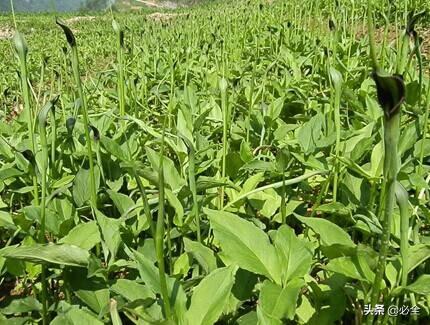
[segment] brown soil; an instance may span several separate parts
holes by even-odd
[[[0,302],[10,297],[18,297],[23,296],[25,289],[21,287],[20,288],[18,280],[9,279],[11,280],[3,282],[0,286]]]
[[[398,35],[395,29],[390,27],[386,34],[385,28],[379,28],[375,30],[375,41],[379,44],[383,43],[385,37],[387,37],[386,40],[387,44],[395,47],[396,39],[401,36],[401,31],[398,31]],[[421,52],[424,57],[428,60],[430,60],[430,28],[417,28],[418,37],[422,38]],[[361,39],[367,35],[367,31],[366,27],[364,27],[358,31],[356,35],[357,39]]]

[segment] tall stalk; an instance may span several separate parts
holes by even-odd
[[[408,268],[409,268],[408,264],[409,242],[408,244],[409,222],[410,217],[409,208],[408,194],[407,192],[400,183],[396,182],[396,197],[400,212],[401,221],[400,226],[400,250],[402,262],[401,282],[401,286],[406,287],[407,285]]]
[[[255,83],[256,65],[254,61],[253,64],[250,89],[249,98],[249,102],[248,113],[246,123],[246,142],[249,143],[251,124],[251,116],[254,103],[254,91]]]
[[[33,110],[31,106],[30,95],[30,91],[28,81],[28,75],[27,58],[28,48],[25,40],[21,33],[17,31],[15,34],[13,39],[16,53],[19,61],[20,69],[20,77],[22,93],[23,95],[24,109],[27,115],[27,122],[28,134],[30,138],[31,149],[34,156],[36,155],[36,144],[34,128],[34,114]],[[37,175],[36,171],[37,167],[34,163],[32,176],[33,188],[33,195],[36,205],[40,204],[39,203],[39,199],[38,186]]]
[[[165,199],[164,184],[164,170],[163,166],[164,160],[164,144],[165,138],[166,118],[163,124],[163,128],[161,142],[160,155],[158,175],[159,187],[159,204],[157,220],[156,227],[155,242],[155,246],[158,265],[160,282],[161,292],[165,312],[165,316],[167,320],[171,320],[172,315],[170,303],[170,299],[168,291],[165,270],[164,249],[165,219],[164,221],[165,208],[164,204]]]
[[[221,175],[224,180],[226,173],[226,159],[228,148],[228,138],[227,140],[228,135],[229,115],[228,110],[227,87],[227,82],[225,78],[222,78],[219,83],[219,87],[221,95],[221,107],[223,115],[223,127],[222,150],[222,164]],[[224,186],[221,187],[219,202],[219,208],[222,209],[224,205]]]
[[[339,159],[340,153],[341,131],[340,107],[340,103],[342,91],[342,77],[339,71],[333,68],[330,68],[330,78],[333,85],[332,87],[334,91],[335,98],[334,99],[334,121],[336,137],[335,148],[335,154],[336,158],[335,163],[335,168],[333,182],[333,201],[336,202],[337,200],[338,180],[340,169],[340,164]]]
[[[427,137],[428,125],[430,105],[430,74],[427,89],[427,94],[424,106],[425,113],[424,114],[422,129],[422,138],[420,148],[419,161],[418,174],[422,176],[423,168],[423,162],[425,150],[425,141]],[[417,190],[418,194],[419,190]]]
[[[398,147],[400,132],[400,120],[401,106],[405,98],[405,87],[402,76],[398,75],[390,75],[384,72],[379,66],[377,61],[373,31],[374,33],[371,1],[372,0],[368,0],[368,30],[370,41],[370,51],[373,68],[373,78],[376,84],[378,99],[380,105],[384,112],[383,119],[384,143],[384,160],[383,171],[384,183],[382,195],[383,212],[382,225],[382,235],[380,244],[379,257],[376,269],[374,282],[372,287],[370,300],[371,306],[375,306],[380,298],[380,290],[381,282],[385,273],[387,255],[389,247],[393,211],[395,203],[395,191],[399,166]],[[373,324],[374,315],[371,313],[367,320],[367,324]]]
[[[92,147],[90,133],[90,125],[89,121],[87,101],[83,91],[83,88],[80,76],[78,53],[77,47],[76,40],[70,28],[63,23],[58,20],[55,22],[62,28],[64,32],[72,52],[71,56],[73,73],[79,97],[80,98],[83,111],[83,118],[85,133],[86,144],[90,170],[90,181],[91,203],[92,207],[96,209],[97,203],[97,197],[94,166]]]
[[[196,179],[195,170],[195,148],[193,143],[189,139],[184,136],[180,137],[185,141],[189,149],[189,165],[188,170],[189,184],[190,190],[192,194],[193,205],[192,212],[194,216],[196,224],[196,229],[197,227],[196,233],[198,242],[201,242],[201,238],[200,215],[200,210],[198,202],[197,193]]]
[[[45,231],[46,233],[46,206],[47,184],[47,177],[49,153],[46,132],[46,126],[48,114],[52,109],[58,97],[47,103],[38,115],[38,123],[41,147],[42,149],[42,154],[40,162],[41,172],[41,207],[40,205],[41,224],[39,236],[39,242],[42,243],[46,242]],[[49,324],[48,305],[47,285],[46,274],[47,270],[45,265],[42,265],[41,277],[42,287],[42,321],[44,325]]]
[[[120,25],[114,20],[113,20],[112,24],[113,28],[117,35],[117,62],[118,66],[117,67],[118,89],[119,109],[121,117],[125,115],[125,85],[124,62],[124,33]]]

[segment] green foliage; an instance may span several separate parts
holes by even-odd
[[[413,324],[426,321],[430,314],[429,158],[428,111],[430,100],[430,83],[427,74],[426,42],[418,41],[428,17],[417,9],[428,7],[428,1],[397,1],[395,6],[373,0],[374,11],[365,0],[348,3],[320,1],[241,1],[207,1],[207,4],[171,11],[106,12],[78,18],[66,13],[56,26],[53,15],[16,15],[18,33],[13,37],[13,18],[8,15],[0,16],[0,162],[0,324],[179,324],[372,324],[375,319],[363,313],[366,304],[419,306],[419,315],[377,318],[380,324]],[[398,39],[389,31],[398,26]],[[369,31],[363,34],[368,17]]]

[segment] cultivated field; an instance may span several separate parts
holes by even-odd
[[[146,10],[65,15],[57,19],[54,14],[0,15],[0,324],[177,324],[181,325],[250,324],[430,324],[430,162],[429,109],[430,9],[428,1],[237,0],[185,7],[170,12],[159,6]]]

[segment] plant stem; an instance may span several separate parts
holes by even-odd
[[[384,164],[384,180],[386,185],[384,194],[384,210],[382,224],[382,236],[378,262],[376,270],[375,279],[372,287],[371,298],[371,306],[375,306],[379,299],[380,295],[380,288],[381,282],[385,273],[386,261],[389,245],[391,229],[392,217],[395,201],[395,191],[398,169],[398,144],[400,132],[400,114],[396,114],[389,118],[385,117],[384,122],[384,143],[385,147]],[[372,313],[368,319],[367,324],[373,324],[373,317]]]
[[[201,234],[199,208],[198,200],[197,195],[196,179],[195,170],[195,150],[192,144],[190,145],[189,160],[189,177],[190,189],[192,193],[193,203],[193,214],[195,218],[197,231],[197,241],[201,243]]]
[[[401,220],[400,227],[400,250],[402,262],[401,283],[403,287],[407,286],[408,267],[408,256],[409,246],[408,239],[409,227],[409,223],[410,215],[408,205],[408,194],[404,187],[398,183],[396,185],[396,196],[398,205],[400,209],[400,216]]]
[[[27,123],[28,133],[30,138],[31,148],[33,155],[36,156],[36,145],[34,127],[34,113],[31,106],[29,85],[28,84],[28,78],[27,55],[28,49],[24,37],[18,32],[15,33],[14,40],[16,52],[18,56],[20,67],[20,78],[24,104],[24,109],[27,113]],[[38,180],[37,182],[37,166],[35,162],[32,175],[33,189],[33,195],[36,205],[39,205]]]
[[[222,152],[222,167],[221,174],[223,180],[226,174],[226,158],[228,150],[228,140],[227,138],[228,134],[229,116],[228,112],[227,91],[227,81],[223,78],[222,78],[219,85],[221,94],[221,107],[223,115],[223,130],[222,147],[223,151]],[[222,209],[224,205],[224,186],[221,187],[219,202],[219,209]]]
[[[77,45],[71,47],[72,51],[72,65],[73,73],[76,85],[78,89],[78,94],[81,101],[82,106],[83,110],[83,118],[85,133],[86,144],[90,170],[90,180],[91,202],[92,205],[95,209],[97,206],[97,194],[96,190],[95,177],[93,157],[92,146],[90,134],[90,130],[88,112],[87,101],[84,95],[83,88],[80,76],[79,67],[79,62],[78,58]]]
[[[164,190],[164,171],[163,167],[164,155],[164,149],[165,127],[166,122],[164,122],[164,127],[163,127],[161,143],[160,154],[159,168],[158,172],[159,190],[159,205],[157,222],[156,226],[156,230],[155,245],[158,265],[160,282],[161,292],[162,295],[166,319],[170,320],[172,315],[171,312],[170,300],[168,291],[165,271],[164,250],[164,235],[165,231],[164,222],[164,201],[165,197]]]
[[[333,184],[333,202],[337,202],[337,196],[338,182],[340,162],[339,160],[340,148],[341,132],[340,107],[341,89],[340,85],[335,85],[335,95],[334,110],[335,130],[336,134],[335,153],[336,157],[335,164],[335,170]]]
[[[39,243],[46,243],[45,231],[46,233],[46,205],[47,183],[47,177],[49,154],[46,132],[46,124],[47,116],[51,110],[53,106],[53,100],[45,106],[39,114],[38,118],[39,132],[42,151],[42,155],[40,160],[41,166],[41,184],[42,182],[41,205],[40,207],[41,211],[41,224],[39,236]],[[42,287],[42,319],[43,325],[47,325],[49,322],[48,309],[47,290],[47,286],[46,273],[47,269],[45,265],[42,265],[41,277]]]
[[[424,156],[425,150],[425,141],[427,137],[428,126],[430,98],[430,80],[429,78],[428,85],[427,94],[424,107],[424,119],[422,129],[422,136],[420,148],[419,164],[418,173],[420,175],[422,175],[423,169],[422,167],[423,163]],[[418,188],[417,191],[417,197],[418,195],[420,190]]]
[[[117,70],[118,86],[119,112],[121,117],[125,115],[125,88],[124,65],[124,53],[123,48],[124,44],[123,43],[124,33],[120,25],[114,20],[112,23],[114,29],[117,35],[117,62],[118,66]]]

